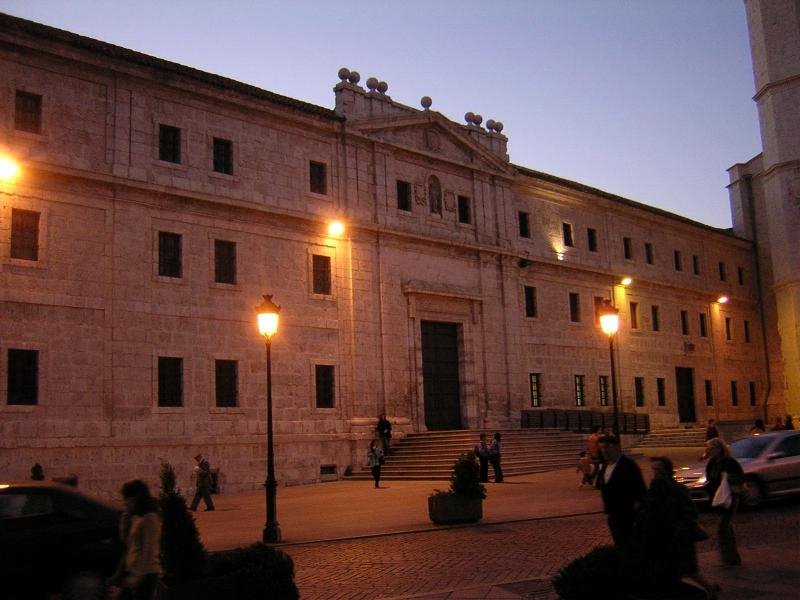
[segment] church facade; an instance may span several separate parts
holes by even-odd
[[[266,354],[256,326],[255,307],[266,293],[281,307],[280,327],[272,343],[272,380],[277,471],[280,483],[304,483],[360,465],[378,415],[386,413],[397,432],[517,427],[525,409],[565,408],[611,412],[609,345],[597,322],[597,308],[607,299],[621,312],[616,359],[621,411],[648,414],[654,427],[701,424],[707,418],[742,421],[784,412],[783,369],[774,309],[764,309],[763,272],[751,230],[737,224],[733,231],[718,229],[571,181],[512,164],[502,123],[470,113],[459,124],[434,111],[428,97],[416,109],[392,100],[385,83],[341,69],[331,110],[80,36],[8,16],[0,16],[0,150],[22,165],[18,177],[0,182],[0,414],[2,471],[10,478],[25,478],[32,463],[40,462],[49,476],[75,472],[89,489],[109,490],[133,475],[155,479],[160,461],[171,461],[187,478],[192,456],[200,449],[219,467],[227,490],[253,489],[263,482],[266,440]],[[745,196],[734,182],[732,203]]]

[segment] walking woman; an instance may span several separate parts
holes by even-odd
[[[368,463],[370,467],[375,484],[375,488],[380,488],[381,465],[385,462],[383,451],[379,446],[378,440],[374,439],[371,442],[367,453]]]
[[[501,435],[499,432],[495,432],[493,440],[489,448],[488,455],[489,461],[493,468],[494,472],[494,482],[499,483],[503,482],[503,475],[501,465],[501,442],[500,444]]]
[[[706,488],[713,504],[717,492],[721,486],[728,486],[730,493],[729,502],[715,507],[720,514],[720,520],[718,526],[718,538],[722,562],[726,566],[741,566],[741,559],[737,546],[735,534],[732,527],[732,520],[737,510],[739,502],[739,495],[743,481],[743,471],[741,465],[733,458],[727,445],[719,438],[713,438],[707,442],[707,452],[709,459],[706,468]]]
[[[126,546],[116,573],[108,582],[119,589],[117,600],[153,600],[161,574],[159,559],[161,532],[161,520],[156,499],[152,497],[146,484],[140,480],[134,480],[123,484],[121,491],[126,509],[120,521],[120,537]]]

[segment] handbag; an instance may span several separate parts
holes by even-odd
[[[723,471],[720,484],[712,500],[712,506],[715,507],[729,508],[732,503],[732,491],[728,479],[728,473]]]

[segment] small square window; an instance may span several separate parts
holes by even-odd
[[[38,261],[40,212],[16,209],[12,209],[11,214],[11,231],[10,258]]]
[[[587,230],[587,236],[588,250],[591,252],[598,252],[597,230],[589,227]]]
[[[214,244],[215,252],[215,282],[227,284],[236,284],[236,243],[222,240],[215,240]]]
[[[7,404],[12,405],[38,405],[38,350],[8,349],[8,371]]]
[[[581,322],[580,313],[580,297],[578,293],[569,293],[569,302],[570,322]]]
[[[231,141],[219,138],[213,138],[213,168],[215,172],[231,175],[233,174],[233,145]]]
[[[530,231],[529,213],[521,211],[519,211],[518,214],[519,236],[523,238],[531,238]]]
[[[707,317],[705,313],[699,313],[699,327],[700,333],[699,331],[701,337],[708,337],[707,324]]]
[[[623,241],[623,248],[624,258],[630,260],[633,258],[632,239],[624,236]]]
[[[630,325],[631,329],[639,329],[638,312],[638,302],[629,302],[630,318]]]
[[[648,242],[644,244],[646,263],[651,265],[654,264],[654,252],[652,243]]]
[[[660,331],[659,307],[654,304],[651,308],[651,319],[652,331],[656,332]]]
[[[681,331],[682,335],[689,335],[689,318],[688,311],[684,310],[680,310]]]
[[[699,256],[697,255],[693,255],[692,258],[693,275],[699,275],[700,273],[700,263]]]
[[[737,381],[733,380],[730,384],[731,394],[731,406],[738,406],[738,388]]]
[[[713,385],[711,380],[704,380],[705,396],[705,402],[706,406],[713,406]]]
[[[234,360],[215,360],[215,385],[216,407],[236,407],[238,403],[237,385],[238,379],[238,363]]]
[[[541,373],[530,373],[529,376],[530,383],[530,387],[531,407],[541,407]]]
[[[326,164],[314,161],[310,161],[309,166],[309,186],[310,192],[323,195],[327,195],[327,168]]]
[[[168,232],[159,232],[159,276],[178,278],[182,278],[182,237],[180,234]]]
[[[158,407],[181,407],[183,404],[183,359],[176,357],[158,357]]]
[[[581,407],[585,406],[585,396],[584,375],[574,375],[575,405]]]
[[[666,405],[666,401],[665,378],[656,378],[657,388],[657,398],[658,406],[662,406],[662,407]]]
[[[720,281],[726,281],[726,266],[724,262],[719,262],[718,264],[719,276]]]
[[[316,408],[334,408],[335,392],[334,367],[330,365],[315,365]]]
[[[159,127],[159,160],[177,164],[181,164],[181,129],[176,127],[160,124]]]
[[[570,223],[563,222],[562,225],[562,235],[563,243],[565,247],[572,247],[574,246],[572,226]]]
[[[599,394],[600,406],[608,406],[609,391],[609,376],[601,375],[599,378]]]
[[[396,183],[397,209],[400,210],[410,212],[412,209],[412,188],[409,182],[397,180]]]
[[[525,317],[534,318],[538,316],[538,311],[536,293],[536,287],[524,286],[525,313]]]
[[[331,295],[332,284],[331,263],[331,257],[322,255],[313,255],[312,259],[313,279],[313,293],[323,295]]]
[[[675,270],[679,272],[683,270],[682,257],[681,252],[675,249],[674,254],[674,266]]]
[[[635,377],[634,383],[635,391],[635,405],[638,407],[643,407],[645,404],[645,398],[644,377]]]
[[[42,127],[42,96],[18,90],[16,92],[14,126],[16,130],[31,133],[40,134]]]
[[[471,213],[471,209],[470,198],[466,196],[459,195],[457,199],[458,201],[458,222],[464,224],[469,224],[472,222]]]

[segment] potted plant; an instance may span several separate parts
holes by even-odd
[[[486,495],[486,489],[479,479],[479,468],[475,459],[474,452],[463,452],[454,465],[451,477],[450,489],[445,491],[436,490],[428,498],[429,517],[434,523],[441,524],[468,523],[479,521],[482,517],[482,502]]]

